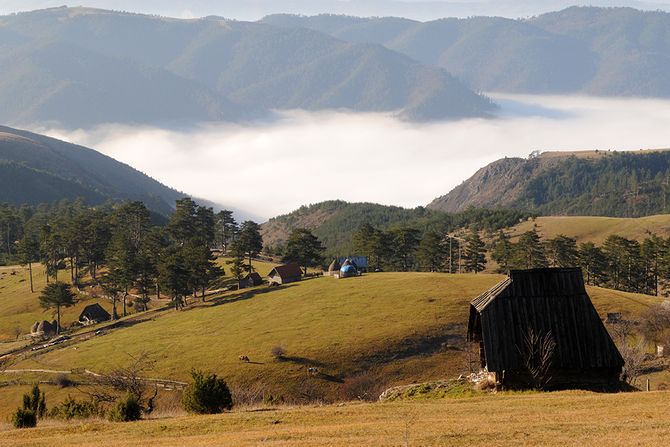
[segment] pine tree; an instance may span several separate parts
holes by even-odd
[[[587,242],[579,245],[578,252],[578,263],[586,277],[586,283],[590,285],[599,285],[607,281],[606,268],[606,259],[601,249],[591,242]]]
[[[302,228],[300,229],[294,229],[288,239],[284,257],[284,261],[297,262],[302,267],[306,276],[308,267],[318,266],[323,260],[323,253],[324,249],[320,241],[307,229]]]
[[[418,247],[417,256],[423,268],[428,271],[433,272],[440,271],[447,260],[448,256],[448,250],[444,243],[444,239],[442,235],[435,231],[430,230],[425,232]]]
[[[71,289],[70,285],[57,281],[46,286],[39,297],[41,307],[45,309],[56,309],[57,317],[57,334],[60,334],[61,324],[61,308],[66,307],[70,307],[76,304],[75,296]]]
[[[518,242],[515,247],[515,263],[523,268],[529,269],[534,268],[543,268],[548,266],[545,251],[537,231],[533,229],[522,234]]]
[[[483,271],[486,265],[486,249],[485,244],[475,229],[473,228],[466,239],[464,261],[465,259],[465,267],[466,271],[477,273]]]
[[[248,265],[247,270],[250,274],[253,270],[252,259],[262,251],[263,245],[263,240],[260,231],[260,226],[256,223],[252,221],[245,221],[240,228],[238,239],[240,247],[245,253],[248,260]]]
[[[491,252],[491,257],[498,265],[497,271],[500,273],[509,273],[513,261],[514,249],[509,237],[503,230],[500,230],[494,243]]]
[[[551,265],[555,267],[568,268],[577,266],[578,253],[575,239],[563,235],[559,235],[547,241],[546,245]]]

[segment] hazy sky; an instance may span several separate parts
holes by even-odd
[[[497,102],[504,107],[498,119],[477,119],[422,125],[406,123],[382,114],[309,113],[303,112],[287,113],[275,124],[244,127],[229,125],[206,125],[188,132],[141,127],[103,126],[93,130],[69,132],[37,129],[56,137],[91,147],[129,164],[169,185],[193,195],[248,211],[257,216],[267,218],[291,211],[302,205],[332,199],[373,202],[413,207],[426,204],[436,197],[445,194],[486,164],[504,156],[527,156],[532,150],[629,149],[670,147],[670,101],[656,100],[494,95]]]
[[[199,17],[207,15],[216,15],[243,20],[256,20],[270,13],[285,12],[306,14],[331,13],[367,16],[400,16],[423,20],[428,20],[447,16],[498,15],[509,17],[522,17],[564,8],[573,5],[616,6],[630,6],[646,9],[661,9],[669,7],[670,0],[494,0],[295,0],[124,0],[75,0],[70,6],[82,5],[110,9],[159,14],[176,17]],[[67,3],[62,0],[0,0],[0,14],[57,6]]]

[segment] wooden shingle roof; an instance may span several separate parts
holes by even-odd
[[[483,341],[488,371],[514,370],[522,366],[520,351],[524,344],[524,340],[530,329],[538,334],[550,334],[556,343],[556,353],[557,367],[577,369],[586,368],[610,368],[621,367],[624,362],[587,294],[580,269],[535,269],[512,271],[509,278],[495,286],[471,302],[468,330],[468,340]]]

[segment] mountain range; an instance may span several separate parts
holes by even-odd
[[[474,93],[443,69],[422,64],[404,55],[377,44],[344,42],[323,33],[302,28],[285,28],[262,23],[238,22],[212,16],[192,21],[84,8],[61,7],[0,17],[0,66],[4,69],[0,85],[0,104],[13,106],[0,108],[0,122],[10,125],[32,125],[42,123],[69,128],[87,127],[112,122],[180,126],[207,121],[236,121],[268,118],[272,109],[346,109],[368,112],[394,112],[406,118],[417,120],[485,116],[495,108],[488,98]]]
[[[630,8],[571,7],[563,10],[525,19],[510,19],[495,17],[448,18],[425,22],[389,17],[363,18],[337,15],[299,16],[282,14],[265,17],[263,23],[290,28],[309,28],[353,43],[376,43],[404,54],[425,64],[443,68],[463,80],[474,90],[523,93],[574,93],[616,96],[670,97],[670,79],[665,75],[670,69],[670,14],[659,11],[642,11]]]

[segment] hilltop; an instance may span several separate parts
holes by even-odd
[[[109,201],[134,200],[144,202],[148,208],[165,216],[173,210],[175,200],[182,198],[184,194],[166,186],[129,166],[104,155],[94,150],[30,132],[0,126],[0,203],[6,202],[17,206],[23,204],[37,205],[41,203],[52,203],[63,199],[74,200],[81,197],[93,205]]]
[[[476,172],[473,176],[444,196],[437,198],[428,205],[429,209],[451,212],[456,212],[473,207],[489,208],[496,207],[520,209],[545,215],[580,215],[624,217],[637,217],[670,212],[670,192],[668,180],[670,176],[670,151],[658,150],[631,152],[587,151],[569,153],[551,152],[528,158],[505,158],[494,162]]]
[[[627,8],[571,7],[563,10],[525,19],[473,16],[464,19],[448,18],[424,22],[392,17],[365,18],[331,15],[321,15],[309,17],[280,14],[266,17],[262,22],[285,27],[302,27],[320,31],[350,42],[376,43],[409,56],[422,63],[443,68],[462,79],[475,89],[486,91],[528,93],[578,93],[595,95],[620,96],[670,97],[670,82],[664,74],[670,67],[670,13],[659,11],[643,11]]]
[[[207,121],[246,121],[271,118],[270,109],[346,109],[365,112],[392,112],[413,120],[485,116],[495,108],[489,99],[473,92],[443,69],[424,65],[404,55],[377,44],[351,44],[313,30],[283,28],[261,23],[241,22],[214,17],[192,20],[183,20],[78,7],[74,8],[60,7],[0,17],[0,64],[7,68],[0,83],[0,103],[20,105],[19,110],[4,107],[0,112],[0,121],[13,125],[45,123],[71,128],[113,122],[181,126]]]

